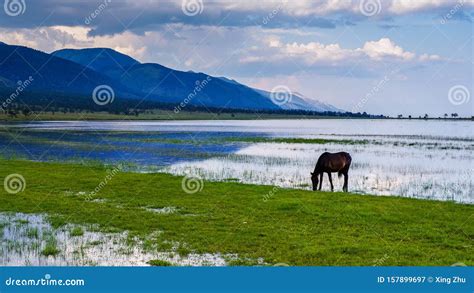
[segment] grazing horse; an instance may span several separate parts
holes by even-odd
[[[314,172],[311,173],[311,178],[313,185],[313,191],[316,191],[318,187],[318,174],[320,178],[319,181],[320,181],[319,190],[321,190],[323,181],[323,173],[327,173],[331,187],[332,192],[334,188],[331,175],[332,172],[337,172],[339,177],[344,176],[344,182],[343,191],[348,192],[348,173],[351,163],[352,159],[349,153],[343,152],[336,153],[332,153],[324,152],[319,158],[315,167]]]

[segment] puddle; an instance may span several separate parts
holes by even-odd
[[[161,214],[172,214],[177,212],[178,210],[178,208],[170,206],[171,207],[155,208],[143,208],[146,210],[154,213]]]

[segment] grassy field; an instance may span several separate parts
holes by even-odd
[[[164,174],[141,174],[121,172],[111,177],[107,184],[101,184],[111,172],[105,166],[31,162],[20,160],[0,160],[0,179],[14,173],[22,174],[26,182],[26,190],[17,194],[8,194],[4,189],[0,188],[0,211],[8,211],[28,213],[47,213],[54,227],[58,227],[66,223],[89,224],[99,224],[103,231],[129,231],[133,235],[144,237],[158,231],[164,231],[151,240],[162,250],[170,249],[169,241],[177,241],[183,244],[180,253],[237,253],[240,259],[232,261],[232,265],[254,265],[260,257],[268,264],[311,265],[449,265],[460,262],[469,265],[474,265],[474,227],[473,223],[474,206],[443,202],[390,197],[382,197],[283,189],[270,186],[259,186],[225,182],[203,182],[202,191],[192,194],[185,193],[182,188],[182,178]],[[177,212],[164,214],[154,213],[150,209],[173,207]],[[103,187],[92,197],[101,201],[92,201],[88,194],[99,186]]]

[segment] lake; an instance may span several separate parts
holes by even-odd
[[[7,158],[16,157],[39,161],[68,161],[79,162],[98,161],[110,164],[124,163],[131,172],[163,172],[180,175],[191,175],[210,180],[274,185],[287,188],[311,189],[310,175],[320,154],[324,152],[348,151],[354,160],[349,175],[349,190],[354,193],[377,195],[390,195],[439,200],[448,200],[464,203],[474,203],[474,197],[472,192],[474,163],[473,157],[474,137],[472,122],[467,121],[413,120],[364,120],[342,119],[295,120],[185,121],[142,122],[130,121],[105,121],[4,123],[0,125],[0,155]],[[342,180],[335,177],[335,190],[342,189]],[[325,176],[323,188],[329,190],[328,180]]]

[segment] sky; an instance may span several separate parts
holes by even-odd
[[[4,4],[0,14],[0,41],[15,45],[22,45],[48,52],[66,48],[108,47],[129,55],[142,62],[158,63],[177,70],[203,72],[215,76],[224,76],[248,85],[270,91],[277,86],[284,86],[309,98],[317,99],[348,111],[390,115],[427,115],[434,117],[457,113],[461,116],[474,116],[474,46],[474,0],[337,0],[227,1],[185,0],[181,1],[113,0],[86,1],[82,0],[3,0]]]

